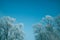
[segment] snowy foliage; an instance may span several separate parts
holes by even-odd
[[[12,18],[8,16],[3,16],[5,17],[1,17],[0,20],[0,40],[23,40],[24,38],[24,34],[21,28],[22,28],[23,24],[19,23],[20,24],[16,24],[14,23],[16,19],[14,18]]]
[[[43,18],[42,19],[40,22],[41,23],[36,24],[33,26],[35,37],[36,40],[60,40],[60,16],[56,17],[56,18],[49,15],[48,15]]]

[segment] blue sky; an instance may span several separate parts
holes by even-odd
[[[34,40],[33,28],[32,25],[39,22],[43,16],[44,18],[45,15],[49,15],[54,16],[59,15],[60,11],[60,0],[0,0],[0,17],[3,16],[9,16],[13,17],[17,19],[16,21],[19,23],[19,22],[24,23],[24,27],[25,35],[25,40]]]

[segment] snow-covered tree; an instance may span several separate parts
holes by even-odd
[[[55,17],[55,20],[57,27],[56,26],[57,30],[56,32],[58,33],[56,34],[60,36],[60,16],[56,16],[58,17]]]
[[[8,16],[3,16],[5,17],[1,17],[0,20],[0,40],[23,40],[24,38],[24,34],[22,30],[22,28],[23,24],[19,23],[20,24],[15,24],[15,18],[12,18]]]
[[[55,19],[57,26],[60,27],[60,16],[57,16]]]
[[[59,20],[60,20],[60,18],[58,18],[58,19],[53,17],[49,15],[47,15],[43,18],[42,19],[40,22],[41,23],[36,24],[33,26],[35,37],[36,40],[60,40],[60,30],[58,33],[58,29],[57,31],[59,25],[60,25],[59,22],[60,24],[60,21],[56,21]],[[60,28],[59,27],[59,29],[60,29]]]

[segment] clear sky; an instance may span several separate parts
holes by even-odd
[[[57,15],[60,13],[60,0],[0,0],[0,17],[3,16],[9,16],[13,17],[17,19],[16,21],[19,23],[19,22],[24,23],[24,27],[25,35],[25,40],[34,40],[33,28],[32,25],[39,22],[43,16],[44,17],[46,15],[56,16]]]

